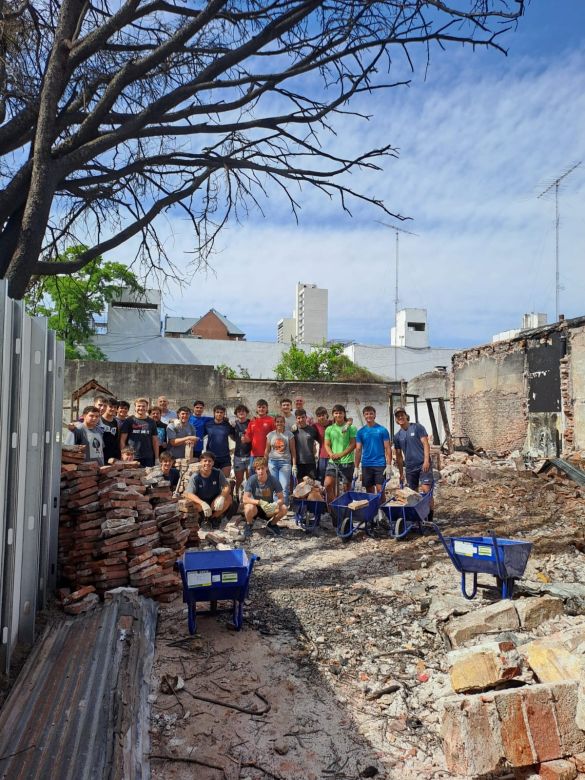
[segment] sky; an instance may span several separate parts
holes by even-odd
[[[389,143],[399,149],[399,159],[386,158],[382,171],[353,174],[351,186],[382,199],[390,210],[409,219],[401,223],[358,204],[349,218],[337,204],[307,187],[297,194],[301,207],[298,224],[276,191],[263,204],[263,214],[253,209],[242,223],[231,222],[220,235],[209,271],[194,273],[190,284],[180,288],[172,282],[164,293],[165,314],[197,317],[214,307],[245,332],[248,340],[275,341],[277,319],[292,315],[296,282],[314,283],[329,290],[329,337],[369,344],[388,344],[394,313],[396,265],[396,233],[378,222],[394,223],[416,235],[399,234],[399,307],[427,308],[431,346],[459,347],[488,342],[495,333],[519,327],[523,312],[543,312],[555,320],[555,196],[536,197],[574,164],[583,161],[560,186],[560,312],[569,317],[584,315],[585,261],[585,3],[579,0],[532,0],[517,30],[505,38],[509,56],[459,46],[431,53],[430,67],[417,69],[410,86],[376,94],[361,105],[372,117],[368,123],[348,116],[336,124],[336,149],[352,150]],[[188,225],[176,211],[162,225],[167,248],[180,266],[191,258],[194,244]]]

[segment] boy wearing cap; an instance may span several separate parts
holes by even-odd
[[[395,419],[399,427],[393,438],[396,455],[396,464],[402,481],[406,471],[406,482],[409,488],[418,491],[420,486],[421,492],[429,492],[433,485],[433,473],[431,468],[430,447],[426,429],[419,423],[411,423],[405,409],[399,407],[394,414]]]

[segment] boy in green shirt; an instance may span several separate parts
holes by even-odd
[[[333,423],[325,429],[324,442],[325,455],[330,459],[325,472],[324,486],[326,490],[328,505],[334,500],[338,471],[342,474],[343,482],[343,491],[349,490],[352,481],[354,469],[354,453],[357,431],[354,425],[347,425],[346,411],[344,406],[337,404],[332,408]]]

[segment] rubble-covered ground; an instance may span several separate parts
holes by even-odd
[[[453,693],[446,668],[447,641],[441,628],[449,616],[485,605],[496,596],[490,589],[481,589],[472,603],[462,599],[458,576],[435,533],[413,534],[401,541],[357,536],[346,545],[339,540],[327,520],[314,536],[306,536],[290,519],[281,539],[267,538],[262,530],[256,531],[248,548],[260,557],[253,574],[243,631],[230,629],[230,615],[198,618],[198,634],[190,638],[184,605],[179,600],[161,609],[152,692],[151,763],[153,778],[239,779],[276,778],[430,778],[455,777],[446,770],[440,741],[441,699]],[[492,530],[499,536],[527,539],[534,545],[524,578],[544,587],[548,582],[585,582],[583,561],[585,509],[582,489],[568,479],[513,469],[510,465],[459,456],[448,463],[436,495],[435,518],[445,534],[478,536]],[[555,629],[584,619],[567,615],[556,620]],[[160,686],[164,675],[174,678],[165,691]],[[544,624],[534,634],[549,633],[553,628]],[[484,575],[479,581],[490,585],[495,581]]]

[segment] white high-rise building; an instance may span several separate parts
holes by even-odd
[[[277,343],[291,343],[293,340],[296,341],[296,319],[293,317],[289,318],[281,318],[277,324]]]
[[[277,324],[277,343],[289,343],[293,340],[297,343],[319,345],[327,340],[328,324],[328,289],[318,288],[316,284],[299,283],[296,286],[295,307],[292,318],[281,318]]]

